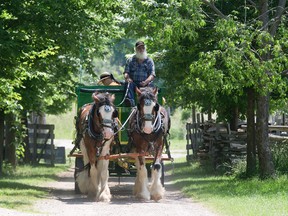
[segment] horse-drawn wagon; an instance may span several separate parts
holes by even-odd
[[[109,201],[111,196],[108,184],[108,176],[115,176],[120,177],[125,176],[136,177],[134,189],[134,195],[142,199],[152,199],[157,200],[163,198],[164,188],[164,160],[172,160],[169,149],[169,145],[168,137],[170,125],[170,119],[168,114],[162,105],[162,92],[157,89],[145,88],[141,90],[136,88],[137,97],[135,98],[138,103],[134,108],[125,103],[127,92],[126,86],[80,86],[76,88],[78,113],[76,117],[76,131],[77,135],[74,142],[75,146],[70,153],[69,157],[75,157],[75,193],[86,193],[90,196],[95,197],[97,201]],[[151,186],[148,187],[148,177],[151,177]]]

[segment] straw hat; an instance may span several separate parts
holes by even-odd
[[[112,80],[112,76],[111,73],[107,72],[103,72],[100,76],[100,80],[97,82],[99,83],[103,81],[108,78],[111,78]]]

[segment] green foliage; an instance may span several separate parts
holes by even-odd
[[[186,122],[188,122],[188,120],[191,116],[192,110],[190,109],[191,110],[187,109],[183,109],[181,115],[181,121]]]
[[[180,139],[185,139],[186,131],[186,126],[187,119],[181,119],[181,118],[183,111],[179,108],[173,112],[173,113],[171,117],[171,121],[170,136],[171,139],[177,139],[182,140]]]
[[[273,158],[274,165],[277,172],[278,171],[280,173],[288,174],[288,141],[286,140],[281,140],[283,141],[278,141],[271,144],[271,150]]]
[[[151,36],[151,39],[147,41],[149,45],[157,45],[157,48],[165,48],[173,46],[173,41],[178,41],[178,38],[181,37],[194,38],[196,33],[192,30],[201,25],[203,25],[202,18],[204,16],[197,11],[199,7],[200,1],[190,1],[192,0],[178,1],[165,2],[157,1],[142,1],[138,0],[136,1],[130,1],[130,5],[124,15],[125,17],[129,17],[130,21],[126,23],[127,27],[126,31],[131,34],[135,35],[139,37],[147,36]]]
[[[129,34],[137,36],[146,35],[150,49],[155,51],[154,59],[156,63],[157,75],[164,79],[164,85],[169,86],[166,97],[169,103],[177,106],[190,107],[196,104],[203,108],[204,112],[216,110],[220,114],[220,118],[226,120],[230,119],[231,108],[238,107],[240,114],[244,115],[246,111],[246,88],[252,87],[261,94],[274,91],[277,96],[272,99],[281,100],[286,97],[287,83],[280,74],[287,66],[287,30],[284,23],[288,22],[284,17],[276,35],[272,36],[269,31],[263,31],[262,24],[259,20],[259,11],[252,6],[242,2],[229,3],[228,1],[214,2],[214,6],[218,8],[222,15],[220,20],[218,14],[207,4],[200,4],[204,1],[188,1],[131,1],[133,8],[124,15],[130,18],[126,29]],[[271,5],[271,17],[275,12],[275,8]],[[271,53],[268,60],[267,54]],[[223,110],[223,104],[227,105]]]
[[[19,104],[22,109],[29,110],[56,113],[63,112],[71,103],[75,86],[78,69],[81,65],[91,73],[92,66],[91,61],[92,57],[97,56],[102,56],[106,52],[104,47],[112,38],[116,38],[121,35],[121,31],[118,26],[120,21],[117,17],[121,12],[121,2],[106,1],[102,3],[85,0],[79,2],[72,0],[63,2],[45,1],[38,1],[36,2],[28,0],[22,1],[17,0],[11,2],[7,1],[1,5],[0,22],[3,27],[0,30],[0,64],[3,68],[3,75],[0,80],[8,87],[1,91],[0,109],[7,110],[15,110],[13,106]]]
[[[23,155],[23,147],[22,143],[24,127],[21,122],[21,118],[26,118],[28,112],[58,114],[65,112],[71,106],[75,98],[74,90],[79,81],[77,80],[80,67],[89,73],[92,73],[93,64],[91,62],[94,57],[101,57],[105,55],[107,51],[106,47],[112,39],[119,38],[123,33],[119,26],[121,10],[124,5],[121,1],[95,1],[85,0],[77,1],[73,0],[65,1],[61,1],[41,0],[37,1],[27,0],[17,0],[13,1],[5,1],[0,4],[0,56],[1,74],[0,83],[1,87],[0,94],[0,110],[4,111],[5,115],[11,113],[14,115],[14,124],[17,125],[17,133],[15,139],[18,155]]]

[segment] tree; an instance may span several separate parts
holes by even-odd
[[[262,178],[274,176],[274,169],[268,143],[268,119],[270,98],[268,96],[270,92],[275,91],[279,94],[278,100],[283,99],[287,91],[287,85],[280,75],[287,66],[287,28],[287,21],[284,15],[286,1],[263,1],[254,2],[250,1],[239,2],[221,1],[190,1],[146,1],[133,5],[138,13],[133,11],[133,25],[139,25],[136,35],[145,34],[149,44],[157,50],[162,60],[157,68],[161,70],[159,75],[163,77],[167,86],[171,89],[167,97],[170,102],[187,107],[197,104],[205,110],[216,110],[222,119],[229,120],[229,110],[233,109],[241,115],[247,116],[250,130],[248,134],[248,167],[255,169],[256,161],[250,161],[252,153],[255,157],[255,143],[259,144],[258,149],[260,169],[260,174]],[[256,129],[254,134],[254,112],[256,108]],[[255,95],[256,107],[251,96],[251,95]]]
[[[9,113],[13,113],[15,122],[21,123],[21,114],[25,114],[31,112],[60,113],[71,107],[71,104],[75,97],[74,93],[74,89],[78,82],[77,78],[80,65],[93,74],[91,61],[94,56],[102,57],[106,52],[105,46],[110,43],[111,38],[116,38],[121,35],[121,31],[118,26],[119,21],[118,17],[122,9],[122,2],[106,1],[97,1],[83,0],[77,1],[73,0],[56,2],[50,1],[14,0],[16,1],[5,1],[0,4],[0,60],[1,72],[0,83],[1,87],[0,94],[0,110],[5,116]]]

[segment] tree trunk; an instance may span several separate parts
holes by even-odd
[[[192,107],[192,123],[196,123],[196,108],[194,104]]]
[[[256,154],[255,135],[255,116],[254,112],[255,108],[255,93],[254,89],[250,88],[247,91],[247,157],[246,159],[247,163],[246,170],[246,174],[247,176],[251,176],[256,173]]]
[[[13,114],[9,114],[5,116],[6,118],[6,130],[5,149],[5,157],[8,163],[10,163],[15,170],[16,166],[16,155],[15,136],[15,130],[13,127],[14,118]]]
[[[269,105],[269,93],[267,92],[263,95],[257,94],[257,98],[256,131],[256,142],[258,150],[258,154],[260,174],[260,178],[265,179],[263,178],[275,177],[275,170],[269,145],[268,132]],[[259,19],[262,23],[263,31],[269,32],[269,0],[260,0],[258,4],[259,6]],[[261,54],[261,60],[265,62],[271,60],[271,54],[268,50],[266,53]],[[265,89],[266,85],[259,80],[259,86],[261,89]],[[263,43],[262,46],[265,47],[270,41],[263,39]],[[263,71],[268,75],[270,71]],[[279,5],[281,6],[283,2],[285,8],[285,1],[284,1]],[[277,16],[281,16],[280,12]],[[276,26],[273,27],[277,30]],[[274,37],[273,33],[271,36]]]
[[[3,161],[4,145],[4,127],[5,129],[4,122],[4,111],[2,110],[0,110],[0,178],[3,174],[2,168],[3,166]]]
[[[211,108],[209,108],[208,111],[208,120],[212,120],[212,115]]]
[[[232,112],[233,112],[232,114],[232,118],[230,122],[230,127],[232,131],[237,131],[238,127],[239,117],[239,111],[237,106],[235,107],[233,107]]]
[[[23,111],[22,114],[21,119],[22,117],[22,125],[25,125],[26,129],[25,133],[26,135],[23,141],[24,141],[25,145],[24,143],[24,159],[23,159],[25,164],[27,164],[31,162],[31,155],[29,145],[29,135],[28,126],[27,111]]]
[[[271,151],[269,145],[268,132],[268,128],[269,106],[269,96],[265,95],[258,95],[257,99],[256,130],[256,140],[258,151],[259,166],[260,172],[260,178],[264,179],[267,178],[274,177],[275,173],[274,164],[273,164]]]

